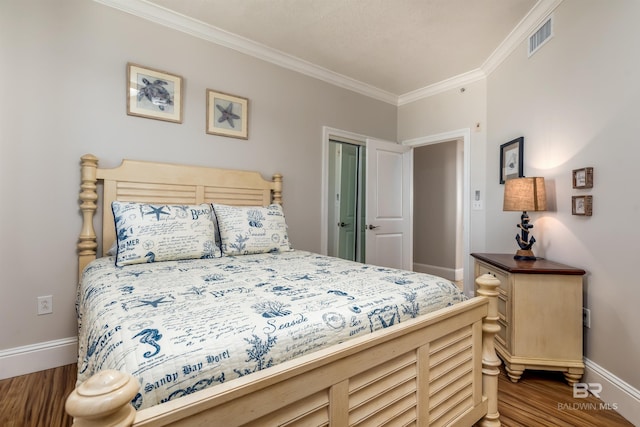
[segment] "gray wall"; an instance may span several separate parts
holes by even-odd
[[[87,0],[2,0],[0,18],[0,192],[3,207],[0,211],[0,236],[2,247],[0,273],[0,350],[77,336],[74,310],[77,265],[75,247],[81,224],[78,205],[80,156],[91,152],[101,158],[101,166],[113,167],[125,158],[258,170],[269,178],[275,171],[284,174],[284,205],[293,245],[300,249],[320,251],[320,206],[322,125],[389,140],[396,139],[396,107],[256,59]],[[182,125],[126,115],[126,62],[132,62],[183,76],[184,80],[184,120]],[[205,90],[209,88],[249,98],[249,141],[205,134]],[[54,314],[45,316],[36,316],[36,296],[53,294]]]
[[[637,250],[634,244],[640,236],[635,224],[639,209],[636,170],[640,148],[637,139],[640,132],[638,101],[640,97],[640,57],[638,53],[640,2],[629,0],[604,1],[596,0],[564,0],[554,14],[554,38],[529,59],[523,43],[488,79],[487,206],[487,251],[509,252],[516,249],[513,229],[520,215],[501,211],[502,188],[497,179],[499,145],[521,135],[525,136],[524,173],[528,176],[544,176],[548,182],[551,206],[548,212],[533,214],[536,255],[584,269],[587,273],[584,282],[585,305],[591,309],[591,329],[585,329],[585,356],[636,388],[640,388],[640,372],[637,363],[640,353],[639,312],[640,290],[636,277]],[[572,169],[594,166],[594,188],[590,190],[572,190]],[[571,195],[593,195],[594,203],[592,218],[571,215]]]

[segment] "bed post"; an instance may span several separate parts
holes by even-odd
[[[500,373],[499,367],[501,362],[496,353],[495,349],[494,338],[500,329],[498,311],[498,294],[497,288],[501,282],[495,277],[489,274],[484,274],[476,279],[476,283],[478,286],[477,295],[489,298],[488,312],[482,326],[483,334],[482,357],[482,383],[483,393],[487,398],[488,409],[486,415],[480,420],[479,425],[483,427],[496,427],[502,425],[499,419],[498,404],[498,376]]]
[[[274,174],[272,178],[273,184],[274,184],[273,189],[272,202],[275,203],[282,205],[282,186],[283,176],[280,174]]]
[[[97,191],[97,176],[98,158],[90,154],[87,154],[81,157],[81,189],[79,197],[81,201],[80,209],[82,210],[82,227],[77,246],[78,251],[79,269],[79,273],[78,277],[80,277],[85,266],[90,262],[96,258],[97,239],[93,223],[93,217],[97,209],[96,202],[98,198]]]
[[[118,427],[131,426],[135,418],[136,412],[130,403],[139,391],[140,384],[132,375],[115,370],[105,370],[99,372],[91,377],[75,389],[66,400],[65,408],[68,414],[74,417],[73,427],[83,427],[114,426]]]

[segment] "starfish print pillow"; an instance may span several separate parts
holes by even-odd
[[[165,205],[130,202],[122,202],[114,201],[111,206],[115,220],[117,248],[116,261],[117,266],[150,262],[189,259],[214,258],[221,256],[221,252],[215,241],[215,229],[211,204],[187,205]]]

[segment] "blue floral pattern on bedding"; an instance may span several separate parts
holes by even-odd
[[[234,257],[172,261],[116,267],[113,257],[102,258],[88,264],[79,287],[77,304],[79,331],[78,381],[83,381],[101,369],[116,369],[132,373],[141,383],[140,392],[133,403],[136,408],[149,407],[277,364],[379,329],[391,326],[464,300],[464,296],[453,283],[437,276],[368,265],[297,250],[291,252],[258,254]]]

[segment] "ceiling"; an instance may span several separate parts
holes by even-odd
[[[546,14],[562,0],[233,0],[95,0],[236,49],[356,90],[395,103],[413,93],[419,93],[449,80],[477,74],[517,31],[527,20],[531,21],[536,9]],[[519,35],[518,43],[528,35]]]

